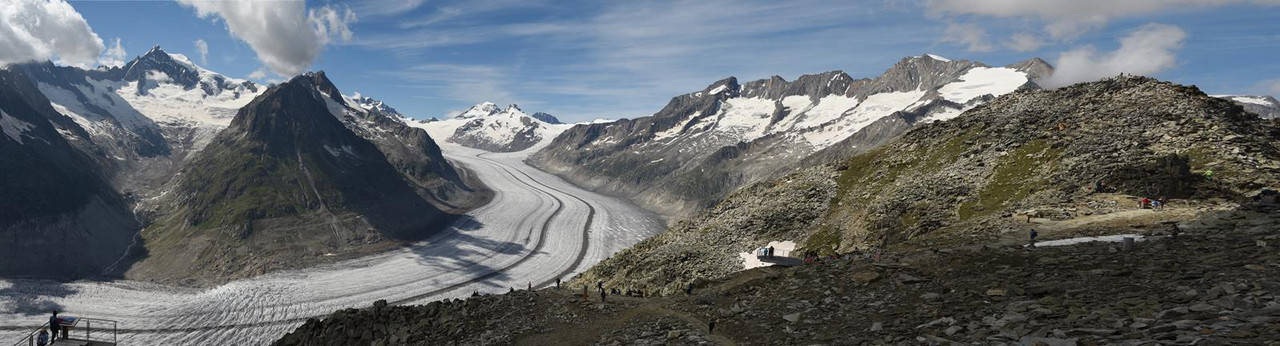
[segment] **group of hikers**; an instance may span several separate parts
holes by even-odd
[[[40,330],[37,335],[36,340],[37,345],[41,346],[50,345],[57,339],[58,339],[59,331],[61,331],[61,339],[65,340],[68,338],[70,326],[63,326],[64,320],[65,319],[58,317],[58,311],[53,311],[49,320],[47,332],[44,328]]]
[[[1143,198],[1139,200],[1139,209],[1154,209],[1163,210],[1167,203],[1167,197],[1162,196],[1154,200],[1147,197],[1143,197]]]

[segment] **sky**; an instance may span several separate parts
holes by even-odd
[[[928,53],[1000,66],[1039,56],[1058,68],[1058,73],[1041,83],[1052,87],[1124,73],[1141,74],[1199,87],[1212,94],[1280,94],[1280,0],[980,0],[770,1],[736,0],[581,1],[573,0],[307,0],[198,0],[112,1],[0,0],[14,5],[0,7],[0,63],[49,59],[63,64],[85,66],[121,64],[159,44],[167,52],[185,54],[201,66],[226,75],[265,83],[276,82],[306,71],[323,70],[344,93],[375,97],[414,118],[445,117],[477,103],[519,104],[525,112],[547,112],[569,122],[644,116],[657,112],[674,96],[702,89],[730,75],[746,81],[777,75],[791,81],[800,75],[841,69],[856,78],[875,77],[904,57]]]

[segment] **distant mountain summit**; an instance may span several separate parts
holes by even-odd
[[[493,102],[483,102],[445,120],[430,122],[418,122],[414,125],[426,129],[438,138],[442,136],[451,142],[470,147],[495,152],[514,152],[526,150],[545,143],[568,127],[549,114],[541,113],[527,114],[518,105],[512,104],[503,109]]]
[[[873,148],[919,124],[950,119],[996,97],[1020,89],[1039,89],[1034,80],[1053,69],[1041,60],[1033,59],[1004,67],[991,67],[978,62],[950,59],[928,54],[904,58],[875,78],[854,79],[841,70],[801,76],[791,82],[779,76],[743,83],[733,76],[715,82],[700,91],[674,97],[663,109],[648,117],[576,126],[559,135],[544,149],[530,157],[529,163],[576,183],[602,192],[627,196],[646,207],[671,216],[685,216],[714,202],[740,186],[795,169],[798,162],[820,151],[849,154]]]
[[[369,128],[352,128],[352,124],[372,121],[348,102],[322,72],[302,75],[272,87],[238,112],[231,124],[194,158],[178,177],[173,195],[174,210],[156,210],[160,217],[145,233],[149,254],[129,275],[168,280],[195,280],[200,277],[231,278],[305,265],[328,254],[352,255],[379,250],[422,238],[452,221],[452,216],[435,204],[442,204],[435,195],[414,191],[430,191],[443,185],[451,185],[454,190],[466,188],[435,147],[423,168],[439,167],[423,181],[423,175],[403,174],[377,144],[356,133],[376,131]]]
[[[1218,95],[1213,96],[1230,100],[1243,107],[1248,111],[1258,115],[1265,119],[1276,119],[1280,118],[1280,101],[1271,96]]]

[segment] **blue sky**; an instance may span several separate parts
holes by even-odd
[[[370,0],[366,1],[310,1],[282,11],[333,9],[340,19],[324,23],[346,25],[323,36],[320,51],[299,68],[325,71],[345,93],[359,92],[383,100],[414,118],[439,117],[479,102],[518,103],[525,111],[545,111],[568,121],[643,116],[661,109],[672,96],[700,89],[728,75],[747,81],[779,74],[790,81],[801,74],[843,70],[855,77],[874,77],[903,57],[928,53],[1001,65],[1037,56],[1056,64],[1065,56],[1076,57],[1070,63],[1083,79],[1094,73],[1126,71],[1199,86],[1211,94],[1280,94],[1280,6],[1276,1],[1161,0],[1048,2],[1031,9],[1012,0],[888,1],[558,1],[529,0],[417,1]],[[280,69],[266,66],[256,51],[279,43],[233,30],[236,13],[226,8],[210,9],[186,3],[163,1],[74,1],[70,3],[108,47],[118,38],[129,60],[157,43],[170,52],[185,54],[207,68],[235,77],[266,81],[282,79]],[[208,42],[208,61],[202,61],[194,41]]]

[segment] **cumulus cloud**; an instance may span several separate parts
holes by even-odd
[[[207,64],[208,46],[207,42],[202,39],[197,39],[194,44],[200,56],[201,64]]]
[[[98,63],[103,66],[116,67],[123,66],[127,56],[126,52],[122,46],[120,37],[113,40],[112,46],[106,50],[102,56],[98,59]]]
[[[0,48],[0,64],[50,59],[55,59],[63,63],[79,65],[88,65],[93,63],[99,58],[105,47],[101,38],[92,30],[84,19],[70,4],[62,0],[5,0],[5,4],[0,7]]]
[[[1140,15],[1173,9],[1182,9],[1190,7],[1208,7],[1238,4],[1273,5],[1280,5],[1280,0],[1089,0],[1073,0],[1069,1],[1053,0],[929,0],[927,7],[930,14],[937,16],[956,15],[976,15],[1006,18],[1019,17],[1038,17],[1046,21],[1045,30],[1053,39],[1072,39],[1089,30],[1103,26],[1112,18]]]
[[[950,23],[945,31],[942,41],[947,42],[957,43],[965,45],[967,50],[971,52],[988,52],[994,49],[993,45],[987,41],[987,34],[985,29],[973,24],[964,24]]]
[[[1186,37],[1186,32],[1176,26],[1152,23],[1141,27],[1129,33],[1120,40],[1120,46],[1115,51],[1099,53],[1093,46],[1085,46],[1062,53],[1057,61],[1054,74],[1041,82],[1048,87],[1059,87],[1079,82],[1090,81],[1122,73],[1142,75],[1154,74],[1176,66],[1177,62],[1176,50],[1180,49]]]
[[[1024,52],[1035,51],[1044,45],[1044,42],[1034,35],[1025,32],[1023,33],[1017,33],[1011,36],[1009,40],[1005,42],[1005,46],[1017,52]]]
[[[194,8],[201,18],[221,18],[231,34],[247,43],[256,53],[258,58],[268,69],[281,76],[292,76],[304,72],[328,43],[348,40],[353,36],[348,26],[356,20],[355,14],[348,7],[341,10],[328,6],[307,10],[304,1],[227,1],[205,0],[177,0],[182,4]]]

